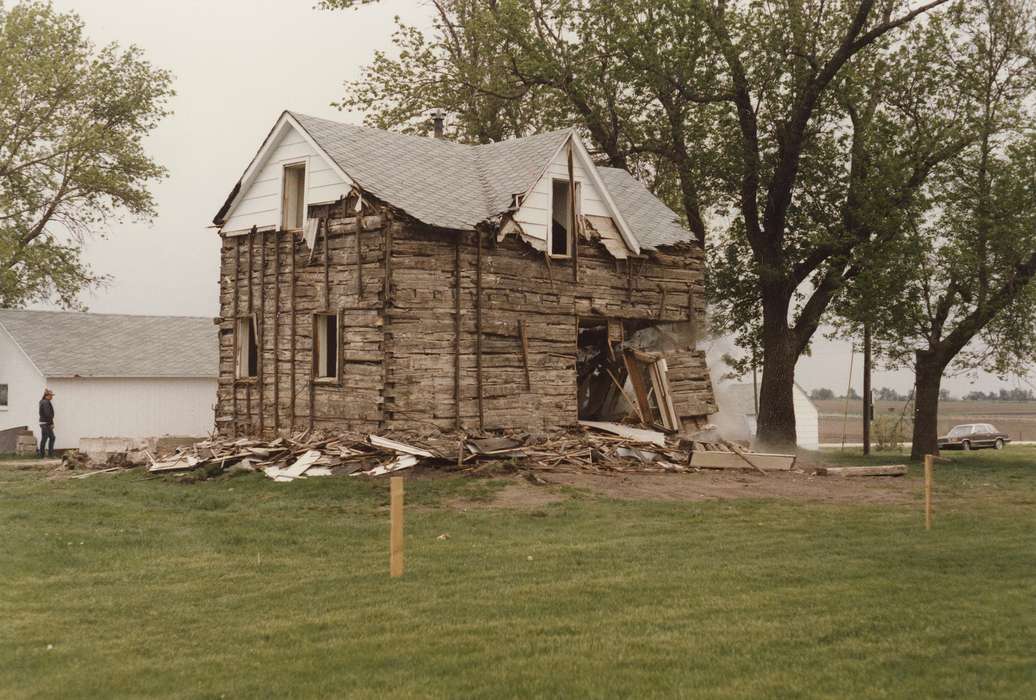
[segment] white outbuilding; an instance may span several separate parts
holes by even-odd
[[[16,310],[0,310],[0,432],[26,425],[39,438],[38,403],[46,386],[54,392],[56,449],[76,448],[83,437],[148,438],[168,435],[203,436],[213,431],[218,369],[217,329],[210,318],[122,315]]]
[[[756,399],[756,389],[752,383],[722,383],[717,387],[716,396],[720,411],[725,420],[721,427],[735,439],[755,440],[757,420]],[[819,411],[806,392],[796,383],[793,389],[797,444],[801,449],[819,450]]]

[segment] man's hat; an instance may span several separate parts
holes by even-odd
[[[45,397],[49,395],[50,396],[55,396],[54,392],[48,388],[45,388],[44,395]]]

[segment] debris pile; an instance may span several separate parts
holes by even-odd
[[[759,472],[791,469],[795,457],[788,455],[759,455],[706,432],[689,439],[617,423],[581,421],[580,428],[541,434],[475,435],[456,433],[369,435],[339,432],[306,431],[273,439],[213,437],[156,457],[148,451],[143,451],[144,464],[151,475],[175,474],[192,479],[260,472],[279,483],[319,476],[382,476],[420,465],[469,474],[500,470],[522,472],[534,479],[534,472],[590,471],[595,473],[672,472],[691,472],[703,469],[753,469]],[[141,465],[128,455],[112,454],[101,470],[84,473],[83,477]],[[86,469],[91,466],[86,456],[74,452],[65,465],[72,469]]]

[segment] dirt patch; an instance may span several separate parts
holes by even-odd
[[[492,500],[456,499],[447,503],[449,507],[465,510],[488,508],[534,509],[565,500],[567,497],[548,485],[534,485],[521,477],[514,477],[515,480],[493,495]]]
[[[611,498],[627,500],[691,501],[774,498],[805,502],[832,503],[885,504],[907,503],[915,499],[921,488],[920,479],[911,477],[821,477],[799,472],[770,472],[766,476],[745,472],[715,472],[705,470],[696,473],[678,474],[596,474],[584,472],[541,472],[537,474],[547,484],[536,485],[517,479],[490,500],[480,502],[459,500],[449,505],[465,508],[534,508],[565,499],[551,486],[570,486]]]

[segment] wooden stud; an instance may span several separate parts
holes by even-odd
[[[525,319],[518,320],[518,327],[523,359],[523,365],[527,391],[532,391],[529,363],[529,349],[526,325]]]
[[[266,250],[267,238],[265,229],[260,236],[259,290],[259,323],[256,328],[258,339],[258,392],[259,396],[258,417],[258,431],[260,436],[264,435],[265,425],[264,417],[266,412],[265,395],[265,336],[264,330],[266,320],[265,309],[266,287]]]
[[[329,310],[331,309],[330,292],[330,272],[329,249],[329,231],[326,224],[326,219],[322,218],[318,224],[318,227],[323,226],[324,231],[323,242],[323,267],[324,301],[323,308]]]
[[[248,234],[248,245],[247,266],[248,282],[247,286],[248,292],[248,301],[247,310],[249,318],[254,318],[253,264],[254,250],[254,238],[256,230],[254,225]],[[247,431],[246,435],[251,435],[254,431],[251,378],[250,375],[245,388],[246,418]],[[258,329],[253,325],[253,332],[257,335]]]
[[[297,351],[297,328],[296,259],[295,240],[293,232],[288,234],[290,261],[290,308],[291,312],[290,323],[290,351],[291,355],[290,374],[290,427],[293,432],[295,428],[297,411],[296,406],[297,383],[296,379]]]
[[[362,254],[362,246],[361,235],[364,229],[364,215],[362,209],[357,216],[357,226],[355,234],[356,273],[357,285],[357,298],[362,299],[364,294],[363,281]]]
[[[925,519],[925,529],[930,530],[932,526],[932,501],[934,456],[928,453],[924,458],[924,497]]]
[[[279,233],[274,231],[274,284],[273,341],[273,375],[274,379],[273,390],[273,415],[274,431],[279,433],[280,425],[279,418],[280,414],[279,391],[280,387],[279,370],[279,339],[280,335],[279,326],[280,304],[280,247],[281,237]]]
[[[462,282],[461,261],[461,238],[459,234],[455,239],[454,254],[454,374],[454,379],[455,428],[461,429],[461,339],[462,326],[461,319],[461,286]]]
[[[573,154],[574,145],[572,139],[575,137],[570,137],[568,148],[567,161],[569,184],[570,226],[572,241],[573,281],[578,283],[579,279],[579,257],[578,253],[579,243],[579,237],[577,228],[576,207],[576,187],[574,177]]]
[[[232,406],[232,415],[233,419],[231,425],[233,438],[238,436],[238,426],[239,414],[237,390],[238,386],[238,371],[240,363],[239,357],[240,351],[240,339],[238,335],[239,298],[240,292],[239,276],[241,237],[234,237],[234,274],[232,307],[233,311],[233,346],[232,389],[233,393]]]
[[[476,366],[477,400],[479,416],[479,429],[484,429],[485,419],[484,414],[482,342],[483,331],[482,324],[482,236],[481,231],[476,231],[476,291],[475,295],[476,319]]]
[[[399,476],[392,476],[390,480],[390,577],[399,577],[403,575],[404,569],[404,478]]]
[[[387,422],[394,417],[389,408],[389,395],[392,369],[391,364],[391,358],[393,350],[393,340],[390,323],[389,311],[393,302],[392,258],[393,252],[393,223],[390,211],[382,217],[384,226],[383,241],[383,294],[382,315],[383,321],[382,332],[383,336],[382,355],[382,383],[381,428],[387,427]]]

